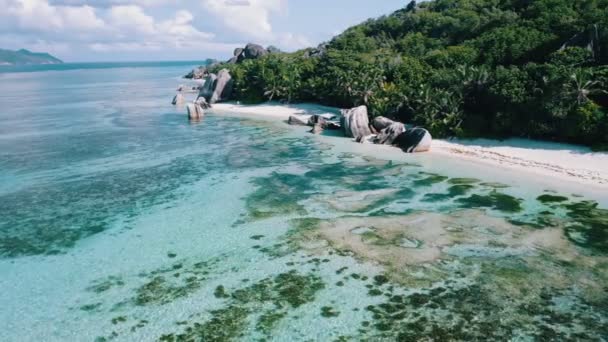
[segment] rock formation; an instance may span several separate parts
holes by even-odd
[[[194,102],[194,104],[201,106],[201,108],[206,109],[212,108],[211,107],[210,103],[209,105],[208,103],[204,97],[198,97]]]
[[[184,76],[184,78],[189,79],[202,79],[207,73],[207,68],[203,66],[199,66],[199,67],[194,69]]]
[[[308,124],[308,122],[311,116],[309,115],[291,115],[288,120],[288,124],[293,125],[298,125],[307,126]]]
[[[194,103],[189,103],[187,106],[187,110],[188,118],[191,120],[196,120],[200,119],[204,116],[204,112],[203,108],[199,105]]]
[[[395,139],[394,144],[400,148],[405,152],[409,153],[420,152],[425,152],[430,150],[432,141],[432,138],[430,134],[426,129],[422,128],[414,128],[407,130],[401,134]]]
[[[369,124],[366,106],[358,107],[342,111],[343,115],[341,122],[345,136],[350,137],[354,137],[357,142],[390,145],[399,147],[404,151],[409,153],[418,152],[424,152],[430,150],[432,142],[432,137],[426,129],[422,128],[417,128],[407,129],[406,125],[402,123],[394,121],[384,117],[377,117]],[[312,133],[317,133],[320,129],[315,127]]]
[[[240,62],[241,62],[248,59],[257,59],[264,56],[269,53],[267,50],[260,45],[251,43],[250,43],[246,45],[246,46],[237,57],[239,63]]]
[[[232,94],[233,86],[233,80],[228,69],[221,69],[217,75],[217,79],[215,81],[213,85],[213,92],[210,99],[205,98],[209,104],[213,104],[219,102],[228,100]]]
[[[346,137],[351,137],[357,139],[361,139],[361,138],[372,134],[372,133],[369,127],[369,122],[367,108],[366,106],[360,106],[350,109],[342,110],[342,115],[340,123]]]
[[[374,118],[371,125],[373,129],[377,132],[380,132],[389,126],[394,123],[394,121],[382,116],[377,116],[379,117]]]
[[[296,115],[298,114],[289,116],[288,124],[293,125],[310,126],[314,128],[310,131],[315,134],[321,134],[325,129],[334,130],[339,130],[341,127],[339,122],[335,121],[336,117],[337,116],[329,114],[313,115]]]
[[[225,63],[232,64],[240,63],[246,60],[257,59],[262,57],[268,54],[277,53],[282,53],[279,49],[273,46],[270,46],[266,49],[259,44],[249,43],[243,48],[237,48],[234,50],[233,57]]]
[[[211,98],[213,94],[214,90],[214,85],[217,78],[218,77],[214,74],[209,74],[204,78],[204,82],[200,88],[199,91],[198,98],[203,97],[208,103]]]
[[[172,104],[175,105],[182,105],[185,101],[185,100],[184,96],[180,93],[179,93],[175,95],[172,101]]]
[[[216,74],[210,73],[205,77],[203,85],[199,89],[198,98],[202,98],[209,104],[225,101],[229,99],[232,93],[233,87],[233,80],[228,69],[221,69],[216,76]]]
[[[381,130],[378,134],[373,141],[374,143],[379,144],[393,145],[393,144],[398,137],[405,132],[406,132],[406,128],[404,124],[399,122],[392,122],[389,126]]]

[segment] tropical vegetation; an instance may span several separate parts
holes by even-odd
[[[394,13],[351,27],[325,44],[291,53],[272,53],[258,59],[223,65],[216,68],[228,67],[235,81],[234,97],[248,103],[275,100],[290,102],[310,101],[341,107],[367,105],[371,116],[385,116],[425,127],[438,137],[525,137],[584,144],[604,149],[608,146],[608,0],[435,0],[418,3],[412,1]]]

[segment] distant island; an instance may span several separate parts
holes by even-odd
[[[43,53],[33,52],[25,49],[21,49],[16,51],[12,50],[0,49],[0,65],[24,65],[47,64],[59,64],[63,63],[63,61],[47,53]]]

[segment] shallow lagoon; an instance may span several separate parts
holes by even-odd
[[[588,188],[437,157],[431,154],[410,156],[388,148],[352,144],[346,139],[313,136],[282,123],[212,114],[199,123],[187,123],[183,109],[169,106],[172,88],[183,68],[81,70],[1,75],[0,172],[0,289],[2,340],[218,340],[403,340],[428,339],[601,340],[608,336],[608,216],[608,195]]]

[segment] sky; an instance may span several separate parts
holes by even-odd
[[[48,52],[67,62],[118,61],[202,60],[206,58],[229,59],[234,49],[250,42],[258,43],[264,46],[273,45],[285,51],[292,51],[324,42],[351,26],[367,19],[390,13],[406,5],[407,0],[166,0],[0,0],[0,48],[11,49],[25,48],[36,52]]]

